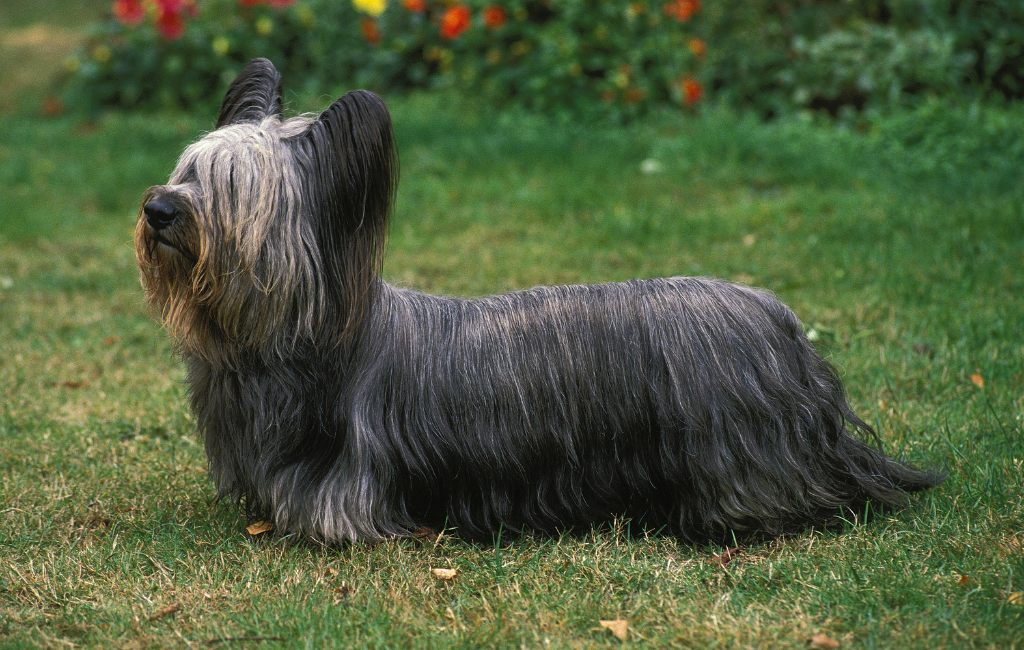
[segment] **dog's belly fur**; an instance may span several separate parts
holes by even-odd
[[[773,535],[798,530],[872,499],[884,505],[902,504],[903,491],[927,486],[929,477],[887,459],[851,434],[871,430],[849,410],[836,374],[805,339],[798,318],[771,294],[716,280],[677,278],[598,285],[547,287],[476,300],[436,297],[382,284],[355,346],[312,352],[270,367],[256,361],[249,367],[216,370],[199,359],[190,359],[189,380],[193,405],[221,495],[240,498],[253,513],[273,517],[281,530],[303,533],[329,543],[406,534],[422,524],[454,526],[462,535],[487,538],[500,530],[549,532],[625,516],[640,525],[696,540],[760,532]]]

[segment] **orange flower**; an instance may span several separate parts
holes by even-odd
[[[373,46],[379,45],[382,39],[382,36],[374,19],[370,17],[364,17],[361,22],[360,26],[362,35],[367,42],[368,43]]]
[[[663,12],[666,16],[675,18],[681,22],[687,22],[700,8],[700,0],[671,0],[663,5]]]
[[[146,13],[141,0],[114,0],[112,7],[112,11],[116,19],[122,23],[129,26],[137,26],[144,20]]]
[[[444,13],[441,19],[440,35],[444,38],[450,40],[455,39],[467,30],[471,24],[471,13],[469,8],[464,5],[457,5],[448,8]]]
[[[643,90],[638,88],[633,87],[626,90],[625,97],[624,96],[625,103],[630,105],[639,103],[645,100],[648,94]]]
[[[688,48],[698,59],[703,59],[706,53],[706,43],[701,39],[697,38],[689,39]]]
[[[426,10],[426,4],[425,0],[403,0],[403,5],[405,9],[411,12],[420,13]]]
[[[483,22],[486,27],[492,29],[498,29],[505,25],[507,21],[507,12],[501,7],[496,5],[492,5],[483,10]]]
[[[691,108],[697,104],[701,99],[703,95],[701,84],[692,78],[687,76],[682,79],[680,83],[684,105]]]

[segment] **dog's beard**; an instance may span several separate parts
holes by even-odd
[[[158,231],[147,222],[145,215],[140,215],[134,234],[136,257],[141,273],[141,279],[148,304],[173,334],[176,341],[191,348],[202,339],[208,338],[205,334],[199,335],[202,321],[196,311],[201,302],[200,297],[204,292],[202,279],[197,272],[199,248],[193,223],[185,222]]]

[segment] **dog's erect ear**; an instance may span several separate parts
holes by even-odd
[[[250,61],[229,88],[222,104],[216,128],[231,124],[243,122],[259,122],[271,115],[281,115],[282,110],[281,93],[281,78],[272,62],[264,58],[257,58]]]
[[[307,137],[320,164],[316,171],[322,175],[317,186],[329,194],[328,201],[340,211],[337,217],[350,228],[385,226],[390,212],[397,183],[398,163],[390,114],[382,99],[374,93],[362,89],[346,93],[321,114],[309,129]]]
[[[379,96],[367,91],[352,91],[337,100],[312,123],[305,135],[293,141],[307,181],[308,205],[323,257],[325,286],[331,304],[342,317],[331,319],[336,328],[332,338],[337,341],[347,340],[355,333],[372,306],[377,274],[381,266],[388,222],[393,203],[398,173],[398,161],[389,111]]]

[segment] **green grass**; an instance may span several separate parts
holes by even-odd
[[[620,647],[599,619],[629,619],[629,646],[794,648],[823,633],[847,648],[1020,648],[1024,643],[1024,606],[1013,594],[1024,591],[1024,309],[1024,197],[1019,186],[1021,111],[935,108],[891,118],[864,135],[804,122],[763,124],[713,110],[696,119],[658,118],[617,130],[552,124],[536,117],[488,112],[447,98],[392,99],[404,170],[385,274],[393,282],[437,292],[478,295],[544,283],[593,282],[678,274],[713,274],[773,289],[799,313],[845,376],[853,404],[879,430],[887,452],[949,469],[949,480],[904,512],[841,531],[820,531],[748,547],[724,568],[712,561],[722,548],[694,548],[663,537],[630,538],[620,530],[474,546],[450,536],[330,549],[249,539],[239,511],[214,500],[170,345],[143,305],[129,236],[144,187],[164,181],[182,147],[211,125],[212,116],[110,116],[86,126],[71,118],[0,117],[0,186],[4,195],[0,232],[0,647],[561,647]],[[439,580],[430,568],[457,568],[455,580]],[[646,160],[657,160],[660,172],[642,172]],[[292,99],[298,109],[317,109],[318,104]]]

